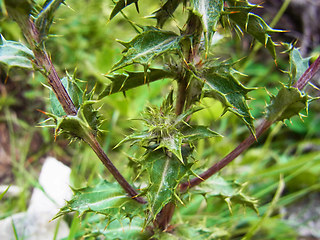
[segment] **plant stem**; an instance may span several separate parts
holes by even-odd
[[[30,18],[28,24],[20,22],[20,26],[24,34],[34,53],[37,65],[45,70],[45,75],[57,98],[67,115],[77,115],[78,111],[75,106],[71,98],[66,90],[63,85],[51,60],[46,51],[41,46],[40,48],[39,34],[33,22]],[[94,135],[90,133],[87,139],[84,139],[97,155],[101,161],[115,178],[118,182],[129,195],[138,202],[142,204],[147,203],[142,197],[137,197],[138,193],[125,179],[120,173],[110,160],[106,154],[102,149],[100,145]]]
[[[175,113],[177,116],[181,114],[183,111],[187,95],[187,90],[186,92],[188,81],[187,76],[183,76],[178,82],[178,89],[177,93],[176,106]],[[186,75],[188,75],[187,73]]]
[[[303,74],[300,78],[293,86],[294,87],[299,88],[297,89],[302,90],[306,85],[312,78],[320,68],[320,55],[309,67]]]
[[[40,48],[39,34],[32,20],[30,18],[29,23],[26,28],[26,24],[21,26],[23,32],[34,53],[37,65],[40,67],[42,67],[45,72],[45,74],[52,89],[64,110],[68,115],[77,115],[77,110],[72,100],[64,87],[52,62],[46,51]]]
[[[165,231],[167,228],[173,216],[175,209],[175,204],[171,202],[168,203],[168,204],[163,207],[159,214],[158,214],[154,223],[155,224],[157,228],[162,229],[160,230]]]
[[[191,12],[190,11],[189,17],[186,24],[186,28],[185,35],[194,35],[193,41],[189,46],[184,49],[185,56],[185,60],[180,64],[184,64],[188,65],[190,63],[194,64],[195,60],[197,63],[200,59],[199,52],[199,46],[202,33],[202,24],[198,17]],[[190,75],[188,71],[184,70],[177,81],[178,83],[178,87],[175,113],[177,116],[183,113],[184,110],[190,106],[186,106],[185,107],[188,93],[187,89],[190,79]],[[173,216],[175,208],[175,204],[173,202],[169,202],[168,204],[163,207],[161,211],[157,216],[154,225],[162,230],[166,230]]]
[[[89,139],[85,139],[88,144],[93,150],[99,158],[101,161],[114,177],[117,181],[128,194],[134,199],[138,202],[142,204],[145,204],[146,202],[143,198],[139,197],[137,197],[138,193],[125,179],[111,161],[103,150],[101,146],[96,139],[94,135],[90,134]]]
[[[197,178],[191,179],[191,180],[180,185],[180,190],[183,192],[190,188],[195,186],[199,184],[213,175],[219,171],[231,162],[244,151],[250,147],[256,140],[258,138],[274,123],[268,120],[264,120],[258,127],[256,131],[256,138],[251,135],[248,137],[241,143],[230,153],[224,158],[217,163],[201,174]],[[320,68],[320,55],[316,60],[304,73],[300,78],[293,86],[294,87],[301,91],[305,86],[312,78]]]
[[[259,137],[272,125],[272,122],[265,120],[263,120],[263,121],[259,126],[256,131],[256,138],[252,135],[248,137],[242,142],[230,153],[228,155],[201,174],[196,178],[192,179],[189,181],[181,184],[179,189],[183,192],[187,190],[187,189],[195,186],[199,184],[213,175],[219,171],[231,162],[244,151],[250,147],[257,140],[255,139]]]

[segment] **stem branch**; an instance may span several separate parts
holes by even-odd
[[[190,181],[180,184],[180,190],[183,192],[190,188],[195,186],[199,184],[213,175],[219,171],[231,162],[238,156],[252,145],[256,140],[258,138],[274,123],[264,119],[262,123],[258,127],[256,131],[256,138],[251,135],[248,137],[241,143],[231,152],[228,155],[201,174],[196,178],[190,180]],[[316,60],[304,73],[300,78],[293,86],[294,87],[301,91],[305,86],[312,78],[320,68],[320,55]]]
[[[139,197],[137,197],[138,193],[125,179],[111,161],[103,150],[102,148],[96,139],[91,133],[88,140],[87,138],[86,141],[88,144],[93,150],[99,158],[101,161],[122,187],[130,196],[138,202],[142,204],[145,204],[146,202],[143,198]]]
[[[259,137],[272,125],[272,122],[265,120],[263,120],[263,121],[259,126],[256,131],[256,138],[252,135],[248,137],[242,142],[231,152],[228,155],[201,174],[196,178],[192,179],[189,181],[181,184],[179,189],[183,192],[187,190],[187,189],[195,186],[199,184],[213,175],[219,171],[231,162],[238,156],[252,145],[257,140],[255,139]]]
[[[35,56],[36,62],[37,65],[45,70],[45,75],[57,98],[67,115],[77,115],[78,111],[75,106],[71,98],[68,93],[64,87],[52,62],[50,58],[47,53],[41,45],[39,38],[39,33],[35,26],[33,21],[30,18],[28,23],[22,22],[20,20],[20,26],[27,40],[30,45]],[[113,164],[108,157],[101,147],[94,135],[90,133],[88,137],[85,140],[88,144],[94,151],[101,161],[114,177],[126,192],[134,199],[138,202],[142,204],[147,203],[142,197],[137,197],[138,193],[125,179],[118,170]]]

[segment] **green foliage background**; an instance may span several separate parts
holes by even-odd
[[[247,189],[250,195],[259,198],[259,216],[249,208],[245,210],[238,206],[232,207],[232,215],[224,199],[211,197],[191,196],[191,204],[182,207],[176,212],[172,223],[178,226],[177,231],[183,231],[187,239],[195,238],[195,234],[204,234],[214,231],[216,236],[208,236],[208,240],[220,237],[238,239],[248,232],[254,234],[253,239],[297,239],[297,233],[293,225],[283,218],[280,210],[319,191],[320,167],[320,127],[319,108],[313,104],[303,123],[297,116],[290,122],[276,124],[250,149],[222,171],[221,175],[228,180],[236,179],[239,183],[248,182]],[[1,67],[1,89],[8,89],[0,94],[0,121],[7,126],[10,139],[10,149],[12,177],[2,181],[7,181],[22,187],[24,193],[13,199],[2,199],[0,207],[0,219],[26,209],[31,191],[31,187],[39,187],[36,179],[41,163],[41,157],[51,153],[71,166],[73,187],[81,187],[99,182],[100,175],[112,182],[112,178],[89,147],[76,143],[65,148],[66,142],[60,138],[55,144],[51,130],[34,127],[46,118],[35,109],[49,111],[49,90],[41,86],[47,82],[39,73],[31,74],[24,70],[10,69],[8,83],[3,85],[7,70]],[[136,34],[130,23],[118,14],[112,21],[108,21],[113,6],[111,1],[96,0],[81,1],[67,0],[68,7],[63,5],[58,10],[54,24],[50,31],[52,35],[47,42],[47,48],[57,69],[61,76],[67,71],[71,74],[75,71],[78,78],[86,81],[89,89],[93,88],[96,83],[98,91],[111,81],[104,76],[121,57],[122,46],[115,40],[130,41]],[[114,163],[128,179],[133,180],[136,176],[134,171],[126,167],[137,155],[138,147],[125,144],[113,149],[124,137],[132,133],[132,129],[141,129],[140,123],[131,119],[136,119],[148,104],[159,105],[170,90],[171,80],[163,80],[126,92],[125,98],[121,92],[110,96],[96,104],[106,120],[103,124],[103,129],[108,132],[100,136],[100,141]],[[227,112],[222,118],[223,108],[219,102],[211,99],[205,99],[202,103],[206,108],[192,117],[196,124],[208,126],[227,137],[197,141],[196,166],[204,169],[220,159],[232,150],[249,134],[247,129],[236,116]],[[254,118],[260,118],[264,110],[265,102],[269,102],[264,86],[274,94],[281,87],[280,82],[288,82],[286,75],[278,69],[289,69],[281,55],[277,67],[271,57],[263,61],[256,61],[253,57],[238,63],[243,72],[249,76],[240,78],[246,87],[261,87],[248,94],[256,100],[248,102]],[[248,54],[241,49],[241,40],[230,35],[223,42],[223,48],[218,45],[210,50],[236,61]],[[156,21],[143,17],[158,9],[157,1],[148,1],[138,14],[133,5],[126,8],[125,12],[128,18],[142,24],[153,23]],[[16,24],[7,20],[2,13],[0,24],[1,33],[8,40],[23,40],[20,30]],[[282,196],[274,197],[281,180],[280,175],[286,185]],[[75,228],[82,231],[82,227],[75,217],[70,223]],[[136,66],[128,66],[128,70],[144,70]],[[183,21],[179,16],[177,22],[172,22],[172,28]],[[195,229],[183,227],[186,222]],[[261,50],[258,54],[266,54],[267,50]],[[198,227],[203,229],[202,233],[197,232]]]

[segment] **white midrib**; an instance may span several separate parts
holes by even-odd
[[[168,168],[170,159],[168,158],[167,158],[164,168],[163,172],[162,173],[161,181],[157,192],[155,196],[152,208],[154,207],[156,200],[160,194],[159,194],[164,183],[164,182]]]
[[[128,227],[123,227],[115,229],[108,229],[108,228],[103,232],[105,233],[120,232],[126,232],[124,231],[129,230],[134,231],[132,230],[142,231],[143,229],[142,227],[134,226],[126,226]]]
[[[89,203],[88,202],[87,207],[97,206],[103,204],[101,203],[106,203],[114,200],[116,199],[125,198],[128,196],[122,195],[121,196],[117,196],[101,200],[102,201],[98,201],[93,203]]]
[[[202,14],[203,23],[204,23],[206,29],[204,30],[207,31],[208,29],[208,23],[207,25],[208,19],[206,13],[207,6],[208,7],[206,3],[207,3],[207,0],[200,0],[199,3],[199,10],[200,14]]]
[[[172,37],[155,46],[149,49],[148,50],[138,54],[133,58],[135,59],[141,57],[139,56],[144,56],[149,54],[149,53],[161,48],[161,46],[167,45],[170,42],[177,37]]]

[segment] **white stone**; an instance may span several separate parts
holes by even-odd
[[[58,240],[69,235],[69,229],[66,223],[61,219],[50,221],[58,212],[61,207],[65,205],[65,201],[70,199],[72,194],[69,185],[69,180],[71,171],[70,168],[66,166],[52,157],[48,157],[45,161],[40,174],[39,183],[43,189],[36,188],[34,189],[27,212],[15,214],[14,215],[0,221],[0,239],[15,239],[13,228],[13,223],[16,229],[19,239],[30,240],[34,240],[53,239],[58,224],[59,222],[57,238]]]

